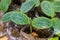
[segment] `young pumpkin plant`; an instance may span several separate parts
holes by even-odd
[[[55,34],[59,34],[60,32],[60,24],[59,26],[60,22],[60,19],[56,18],[51,19],[44,17],[39,17],[34,19],[33,18],[32,25],[32,26],[38,29],[44,29],[53,27],[54,28],[54,32]]]
[[[59,3],[55,4],[56,2],[55,3],[54,2],[52,3],[50,1],[43,1],[41,4],[41,5],[40,4],[39,0],[29,0],[28,1],[26,0],[27,1],[22,4],[21,8],[20,8],[20,12],[17,11],[16,13],[15,11],[9,12],[5,14],[4,16],[2,17],[2,19],[1,19],[3,22],[11,21],[17,24],[20,24],[21,25],[31,24],[33,27],[37,29],[45,29],[45,28],[51,28],[52,27],[54,28],[54,34],[57,34],[57,35],[60,34],[60,25],[59,24],[60,24],[60,19],[56,18],[55,16],[56,16],[55,12],[60,12],[59,9],[57,9],[60,6]],[[46,14],[46,15],[51,17],[51,19],[45,17],[37,17],[37,18],[35,18],[32,20],[32,22],[30,22],[30,18],[25,14],[24,13],[28,12],[30,10],[35,6],[35,7],[38,7],[39,5],[41,6],[41,9],[43,13]],[[58,7],[55,8],[54,5],[56,6],[58,4]],[[5,12],[4,10],[6,9],[3,10]],[[58,10],[56,11],[56,10]],[[0,4],[1,5],[1,4]],[[37,5],[38,4],[38,5]],[[0,8],[1,8],[1,7]],[[1,9],[2,10],[2,9]]]
[[[53,34],[55,34],[57,35],[60,36],[59,32],[60,33],[60,20],[56,18],[50,19],[45,17],[38,17],[38,18],[33,19],[33,21],[32,21],[32,26],[37,29],[40,30],[41,29],[51,28],[52,27],[54,28],[54,31]],[[58,40],[58,37],[54,37],[54,38],[53,37],[52,38],[48,38],[48,40]],[[59,35],[58,34],[59,34]]]
[[[32,26],[37,29],[42,29],[49,28],[53,27],[54,29],[54,34],[58,35],[59,33],[60,35],[60,24],[59,26],[60,22],[60,19],[56,18],[55,16],[56,16],[55,12],[57,11],[54,10],[54,6],[51,2],[47,1],[43,1],[41,4],[41,8],[42,10],[46,15],[51,17],[51,19],[44,17],[42,17],[34,18],[32,22]],[[58,22],[57,23],[57,21],[58,21]]]
[[[60,24],[59,26],[60,22],[60,19],[55,17],[56,15],[56,13],[54,12],[59,12],[60,10],[59,11],[58,7],[54,8],[54,5],[56,6],[56,2],[53,3],[55,4],[52,3],[48,1],[43,1],[41,4],[41,8],[42,10],[46,15],[51,17],[51,21],[53,22],[53,26],[50,26],[54,28],[54,33],[58,35],[60,32]],[[58,6],[60,6],[59,3],[58,4],[57,2]],[[56,10],[57,11],[55,11],[55,10]]]
[[[13,22],[17,24],[24,25],[26,25],[30,23],[29,21],[29,17],[26,15],[22,13],[13,11],[11,12],[9,12],[4,15],[1,20],[2,20],[2,22],[12,21]]]
[[[38,29],[43,29],[53,27],[54,28],[54,32],[55,34],[59,34],[60,32],[59,33],[60,27],[59,29],[60,25],[59,27],[60,20],[59,22],[60,19],[54,17],[56,16],[55,12],[56,12],[54,7],[54,3],[53,5],[50,1],[43,1],[41,4],[41,10],[45,13],[43,14],[47,14],[46,15],[51,17],[51,19],[49,19],[45,17],[41,17],[33,19],[32,24],[32,26]],[[20,11],[25,13],[29,11],[30,9],[31,11],[31,9],[35,4],[36,6],[36,2],[34,0],[32,1],[33,0],[30,0],[26,1],[26,2],[22,4]],[[57,21],[58,19],[58,22],[55,22]],[[28,6],[29,6],[29,7],[28,8]],[[57,25],[57,23],[58,23],[58,24]],[[55,21],[54,21],[54,20],[55,20]]]

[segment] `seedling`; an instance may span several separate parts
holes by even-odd
[[[50,2],[52,1],[42,1],[41,4],[39,0],[25,0],[27,1],[23,3],[20,9],[20,12],[17,11],[17,12],[14,11],[6,13],[2,18],[1,20],[4,22],[11,21],[17,24],[21,25],[25,25],[30,24],[31,25],[31,29],[33,27],[37,29],[42,29],[51,28],[51,26],[54,30],[54,34],[58,35],[59,33],[60,35],[60,19],[55,17],[56,15],[55,11],[56,12],[60,12],[60,4],[59,6],[60,3],[57,3],[58,1]],[[23,13],[26,13],[34,7],[37,7],[40,6],[43,13],[48,16],[51,17],[50,19],[46,17],[39,17],[32,19],[34,20],[30,20],[30,18],[25,14]],[[31,32],[32,32],[32,29],[31,30],[30,28]],[[58,7],[56,7],[57,4]],[[58,8],[59,8],[59,9],[58,10]],[[1,10],[2,10],[2,9],[1,8]],[[59,2],[60,2],[60,1],[59,1]]]
[[[60,19],[56,18],[55,16],[56,14],[55,13],[56,11],[54,11],[54,7],[52,3],[51,5],[51,2],[47,1],[43,1],[41,4],[41,8],[42,10],[46,15],[51,17],[51,19],[48,19],[44,17],[36,18],[32,21],[33,28],[34,27],[38,29],[41,29],[53,27],[54,28],[54,32],[55,34],[59,34],[60,32],[60,24],[59,26],[60,22]],[[57,9],[58,12],[60,10]]]
[[[13,11],[11,12],[6,13],[2,18],[3,23],[4,22],[9,21],[13,21],[14,23],[22,25],[29,24],[29,17],[26,15],[22,13]]]
[[[60,32],[59,31],[60,31],[60,25],[59,25],[60,24],[60,19],[56,18],[55,16],[56,16],[56,13],[55,12],[60,12],[59,6],[60,7],[59,3],[60,4],[60,1],[52,1],[51,3],[49,0],[46,1],[43,1],[40,6],[41,6],[41,9],[45,15],[46,14],[46,15],[51,17],[51,19],[49,19],[45,17],[39,17],[39,18],[35,18],[35,19],[33,19],[32,24],[32,26],[38,29],[50,28],[50,27],[53,27],[54,28],[54,32],[55,34],[59,34]],[[25,12],[25,13],[28,12],[33,6],[28,10],[27,11],[24,9],[22,10],[22,5],[20,10],[22,10],[23,12]],[[25,10],[25,11],[23,11],[23,10]],[[33,2],[35,2],[33,1]],[[30,1],[29,1],[30,2]],[[32,1],[31,2],[32,2]],[[37,4],[38,4],[38,3]],[[31,4],[32,5],[32,4]],[[28,6],[28,5],[27,6]],[[26,8],[27,9],[27,8]],[[26,12],[25,11],[26,11]],[[58,22],[57,22],[58,21]]]
[[[56,18],[50,19],[43,17],[38,17],[40,18],[35,18],[32,22],[32,26],[35,28],[40,29],[44,29],[53,27],[54,29],[54,34],[57,34],[57,36],[60,32],[60,24],[59,26],[60,22],[60,19]]]

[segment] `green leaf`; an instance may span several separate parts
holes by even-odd
[[[55,38],[48,38],[48,40],[59,40],[59,38],[57,37],[53,37]]]
[[[18,12],[10,12],[13,13],[11,17],[11,21],[15,22],[14,23],[22,25],[29,24],[29,17],[26,15],[22,13]]]
[[[57,1],[53,2],[53,3],[55,11],[56,12],[60,12],[60,1]]]
[[[0,10],[3,10],[1,11],[6,12],[8,8],[11,3],[11,0],[1,0],[0,5]]]
[[[54,9],[52,4],[50,3],[52,2],[44,1],[41,3],[41,8],[44,13],[48,16],[54,17],[55,15]]]
[[[35,2],[35,7],[41,6],[40,5],[40,0],[34,0]]]
[[[2,19],[1,17],[2,22],[10,21],[10,18],[12,13],[9,12],[4,15],[3,15]]]
[[[59,34],[60,32],[60,19],[56,18],[54,18],[52,19],[54,31],[55,34]]]
[[[45,17],[39,17],[34,19],[33,18],[32,25],[32,26],[38,29],[41,29],[48,28],[52,27],[52,23],[51,20]]]
[[[40,0],[33,0],[35,4],[35,8],[36,7],[40,6]],[[31,0],[25,0],[28,1],[33,1]]]
[[[32,0],[28,1],[27,1],[21,5],[20,11],[21,11],[25,13],[32,9],[32,8],[34,5],[34,1]]]

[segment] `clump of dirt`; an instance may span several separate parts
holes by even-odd
[[[20,35],[20,33],[18,29],[17,28],[13,28],[12,31],[11,35],[16,36],[14,37],[19,37]]]

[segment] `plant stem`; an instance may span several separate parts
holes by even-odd
[[[32,33],[32,24],[31,26],[32,21],[30,17],[30,33]]]
[[[30,25],[30,33],[32,33],[32,27]]]

